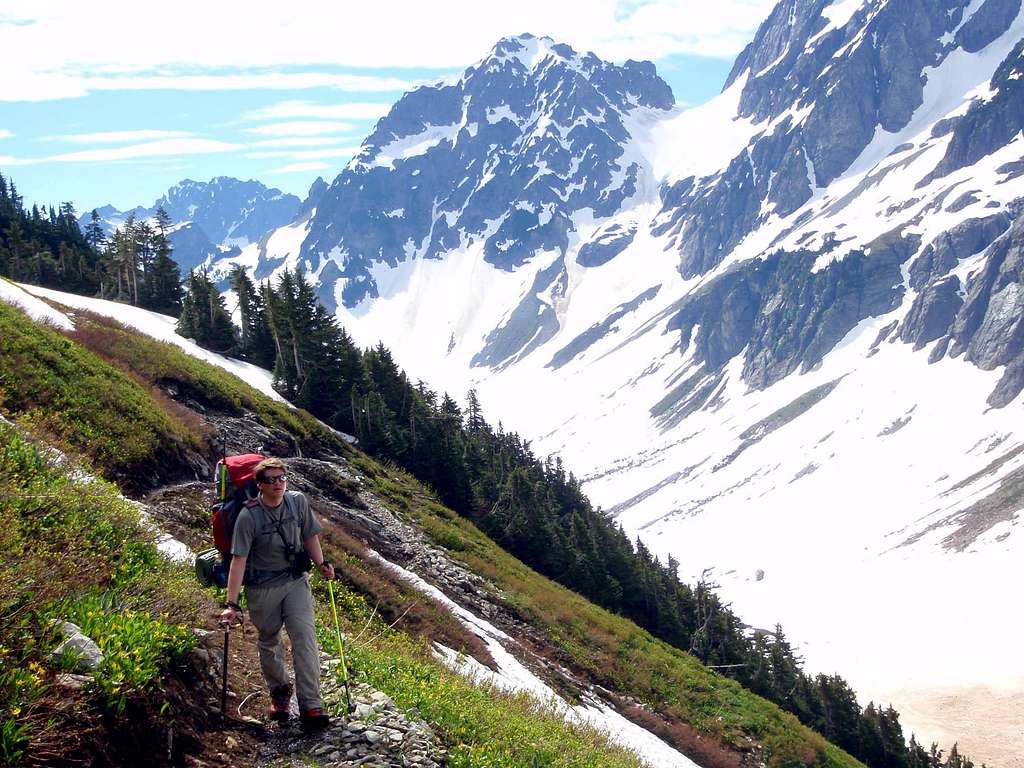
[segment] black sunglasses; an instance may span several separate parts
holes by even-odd
[[[287,481],[287,474],[280,474],[282,475],[268,476],[263,476],[262,478],[258,478],[258,482],[265,484],[272,484],[283,483]]]

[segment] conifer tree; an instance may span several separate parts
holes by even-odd
[[[85,240],[92,249],[98,252],[102,250],[106,239],[100,218],[96,209],[93,209],[90,214],[90,222],[86,225],[85,236]]]
[[[205,273],[194,270],[189,273],[186,293],[176,330],[178,334],[191,339],[204,348],[223,354],[230,354],[237,348],[237,335],[221,294],[214,284]]]

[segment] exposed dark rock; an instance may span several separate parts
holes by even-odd
[[[938,121],[932,126],[931,135],[932,138],[939,138],[947,135],[953,131],[962,116],[945,118]]]
[[[929,355],[928,362],[929,364],[933,364],[944,358],[947,353],[951,338],[949,334],[938,341]]]
[[[995,171],[1005,177],[1001,179],[996,183],[1005,183],[1024,175],[1024,160],[1019,160],[1006,163],[997,168]]]
[[[724,373],[709,374],[702,366],[696,373],[674,388],[663,398],[650,409],[651,416],[656,419],[660,429],[664,432],[676,426],[693,413],[705,406],[714,392],[720,387],[724,378]]]
[[[950,354],[957,356],[961,354],[984,370],[1007,366],[1003,378],[988,401],[997,408],[1011,402],[1021,390],[1021,366],[1024,361],[1024,217],[1018,216],[1009,232],[990,246],[984,267],[968,280],[966,300],[952,324]]]
[[[314,212],[328,188],[327,184],[322,177],[318,177],[311,186],[305,199],[296,215],[297,220],[306,218]]]
[[[903,429],[912,419],[911,413],[908,413],[896,419],[884,428],[878,433],[877,437],[889,436]]]
[[[319,300],[329,312],[334,313],[337,308],[337,303],[335,299],[335,287],[336,281],[342,277],[342,273],[336,262],[332,260],[328,260],[318,275],[317,296]]]
[[[1000,481],[998,486],[985,497],[967,507],[937,521],[903,542],[901,546],[911,545],[932,531],[952,525],[957,527],[943,539],[943,546],[950,551],[963,552],[981,536],[999,523],[1016,521],[1019,511],[1019,501],[1024,491],[1024,468],[1019,467],[1007,473]],[[947,494],[963,488],[996,471],[1019,454],[1023,448],[1019,446],[994,460],[988,467],[963,480],[943,493]]]
[[[971,165],[1005,145],[1024,128],[1024,40],[1020,40],[997,69],[990,82],[990,87],[995,93],[988,101],[976,100],[965,115],[957,122],[945,155],[933,172],[920,182],[921,186],[961,168]],[[995,0],[990,0],[986,5],[991,5]]]
[[[487,366],[496,368],[510,362],[518,356],[525,355],[554,337],[560,327],[553,306],[539,299],[537,294],[560,295],[564,293],[567,277],[562,259],[556,259],[552,265],[537,274],[533,284],[522,299],[505,324],[493,330],[487,337],[482,348],[472,359],[471,366]]]
[[[648,289],[630,301],[617,307],[605,320],[590,327],[556,352],[546,366],[556,370],[575,358],[614,329],[614,325],[624,316],[634,311],[643,303],[654,297],[660,289],[660,285]]]
[[[920,240],[915,236],[903,238],[892,232],[869,245],[864,252],[856,251],[814,273],[811,268],[821,254],[809,252],[779,252],[764,260],[751,261],[715,279],[686,299],[667,327],[681,332],[681,347],[685,350],[691,342],[696,345],[695,358],[713,371],[746,348],[743,377],[753,388],[766,388],[795,370],[812,368],[861,320],[891,311],[899,305],[904,291],[900,266],[916,249]],[[690,339],[695,326],[700,326],[695,339]]]
[[[920,349],[927,344],[947,334],[953,321],[964,302],[959,294],[960,282],[954,275],[930,283],[917,295],[900,329],[900,337],[904,342],[913,343],[915,349]]]
[[[188,223],[174,229],[169,235],[170,244],[173,250],[173,256],[183,275],[222,254],[206,233],[198,226],[192,223]]]
[[[873,350],[880,346],[885,340],[889,338],[892,333],[898,326],[898,321],[894,320],[881,329],[872,343],[869,349]]]
[[[616,223],[601,230],[589,241],[580,248],[577,257],[577,263],[586,267],[596,267],[604,265],[615,257],[631,244],[638,228],[635,223],[625,228]]]
[[[975,193],[979,190],[972,190],[962,194],[945,209],[950,212],[958,212],[980,200]]]
[[[984,268],[969,280],[967,287],[967,300],[953,327],[954,346],[951,351],[954,356],[966,351],[966,358],[986,370],[1010,363],[1024,348],[1024,252],[1024,218],[1018,218],[1008,236],[997,241],[990,250]]]
[[[943,276],[956,266],[960,260],[981,252],[1010,227],[1011,219],[1005,212],[981,218],[976,218],[965,221],[939,236],[923,249],[919,257],[913,261],[909,269],[910,287],[914,290],[919,290],[928,282]]]
[[[794,475],[794,477],[788,482],[791,484],[802,478],[815,472],[820,467],[812,462],[806,465]]]
[[[1003,374],[987,401],[989,405],[995,408],[1001,408],[1011,403],[1024,389],[1024,359],[1019,358],[1006,366]]]
[[[716,472],[732,463],[742,452],[768,435],[789,423],[805,413],[831,393],[842,379],[837,379],[812,389],[745,430],[740,435],[741,442],[731,454],[719,462],[714,468]]]
[[[1009,27],[1020,11],[1021,0],[987,0],[960,29],[956,35],[954,43],[970,53],[980,51],[1003,34]]]

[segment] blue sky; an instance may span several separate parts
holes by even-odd
[[[484,57],[500,37],[527,32],[548,36],[613,61],[652,59],[680,103],[698,105],[719,91],[736,55],[771,9],[772,0],[720,0],[712,6],[692,0],[592,0],[588,2],[523,0],[515,5],[442,1],[424,4],[379,0],[374,4],[298,2],[257,13],[237,2],[203,3],[185,0],[148,18],[137,4],[107,1],[86,5],[6,0],[0,14],[0,59],[5,75],[0,85],[0,173],[14,179],[26,201],[53,204],[70,199],[81,212],[109,202],[122,209],[151,203],[181,178],[205,180],[218,175],[253,178],[302,197],[318,174],[330,181],[342,169],[373,125],[407,89],[457,73]]]

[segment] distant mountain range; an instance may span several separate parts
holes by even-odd
[[[241,248],[255,242],[268,233],[292,221],[302,208],[302,201],[297,197],[266,186],[257,181],[245,181],[221,176],[206,182],[182,180],[148,208],[140,206],[128,211],[120,211],[109,205],[96,209],[108,234],[121,226],[130,215],[139,220],[150,219],[161,206],[170,216],[173,226],[170,236],[176,259],[184,272],[223,257],[237,255]],[[90,221],[92,211],[87,211],[79,219],[83,227]]]
[[[401,98],[330,185],[318,181],[303,209],[274,230],[210,261],[215,274],[241,262],[261,279],[300,263],[357,342],[384,341],[411,375],[459,395],[475,386],[485,407],[586,477],[586,491],[657,554],[677,556],[687,579],[710,571],[741,615],[768,626],[779,619],[804,646],[809,668],[842,671],[863,694],[911,711],[936,685],[1024,685],[1024,664],[1015,648],[1024,620],[1005,608],[1005,587],[1019,580],[1024,541],[1018,526],[1024,487],[1024,19],[1020,0],[781,0],[738,58],[721,95],[698,109],[679,109],[651,63],[612,64],[550,40],[526,35],[503,40],[456,82],[420,87]],[[980,655],[934,623],[968,609],[988,626],[988,652]]]

